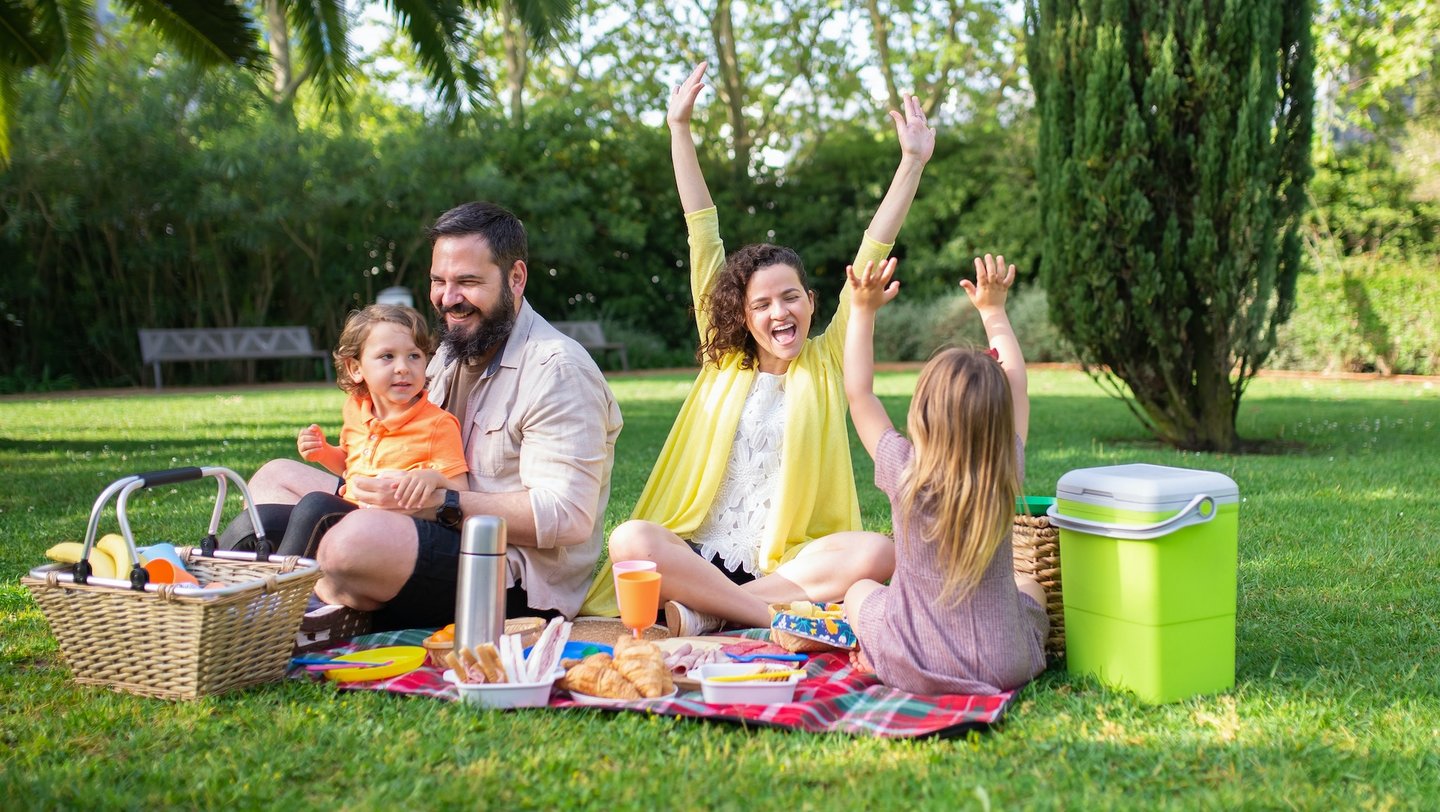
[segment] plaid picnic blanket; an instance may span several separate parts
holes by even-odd
[[[699,691],[682,691],[672,699],[603,706],[585,705],[569,699],[563,690],[554,692],[549,707],[610,712],[637,712],[698,718],[736,723],[746,726],[764,726],[824,733],[832,732],[883,737],[950,737],[998,723],[1016,691],[993,695],[917,695],[883,686],[873,674],[856,673],[843,654],[813,654],[804,666],[808,675],[798,684],[794,702],[774,705],[714,705],[703,702]],[[385,680],[340,683],[340,690],[368,690],[429,697],[451,701],[459,700],[458,689],[442,679],[441,671],[427,665],[415,671]],[[391,645],[420,645],[431,630],[409,630],[366,635],[329,651],[331,655]],[[753,629],[737,635],[737,644],[768,640],[769,629]],[[303,668],[292,669],[291,677],[309,677]]]

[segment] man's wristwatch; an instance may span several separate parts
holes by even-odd
[[[444,492],[444,498],[442,504],[436,509],[436,519],[439,524],[452,529],[459,529],[463,516],[460,504],[458,492],[447,488]]]

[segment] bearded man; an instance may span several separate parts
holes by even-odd
[[[430,301],[441,319],[441,346],[427,368],[429,399],[458,417],[469,471],[467,491],[436,490],[420,510],[401,511],[393,477],[358,478],[346,494],[371,510],[351,510],[328,523],[314,550],[281,552],[314,554],[324,571],[302,625],[297,649],[322,647],[362,631],[442,626],[454,618],[461,522],[470,515],[502,517],[507,525],[507,617],[575,615],[584,597],[602,546],[615,443],[623,422],[614,396],[589,353],[538,315],[523,297],[528,280],[527,238],[523,224],[505,208],[475,201],[444,212],[431,227]],[[272,460],[249,483],[258,506],[269,538],[277,537],[272,522],[286,520],[284,509],[312,491],[336,491],[336,476],[295,460]],[[221,537],[221,547],[243,547],[252,536],[243,515]]]

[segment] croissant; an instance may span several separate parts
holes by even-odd
[[[612,658],[609,653],[601,652],[597,652],[586,657],[579,661],[578,664],[586,664],[603,669],[611,668]]]
[[[638,699],[641,695],[634,685],[618,671],[611,667],[610,656],[602,654],[597,654],[587,658],[567,672],[559,685],[564,689],[592,696],[622,699]]]
[[[557,682],[558,687],[568,690],[573,689],[582,693],[589,693],[572,684],[576,680],[594,680],[599,671],[609,670],[612,659],[610,655],[602,652],[590,655],[578,661],[568,661],[565,665],[566,672]]]
[[[617,641],[613,667],[628,679],[645,698],[654,698],[668,694],[675,689],[669,668],[664,664],[663,653],[653,642],[633,640],[623,646]]]

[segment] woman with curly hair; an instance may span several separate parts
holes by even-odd
[[[610,560],[653,560],[661,573],[666,622],[674,635],[702,635],[728,622],[745,626],[768,626],[770,602],[840,600],[851,585],[864,579],[886,581],[894,567],[893,545],[885,535],[863,532],[849,453],[842,359],[849,308],[848,284],[829,327],[813,339],[808,338],[817,301],[797,252],[770,244],[748,245],[726,258],[715,208],[699,165],[690,124],[707,65],[702,62],[672,94],[667,115],[674,168],[691,244],[691,280],[700,344],[701,371],[679,414],[631,517],[609,536]],[[881,265],[907,214],[935,142],[917,99],[910,97],[904,114],[891,111],[903,155],[888,191],[864,235],[854,266]],[[613,584],[608,566],[596,579],[581,613],[615,614]]]

